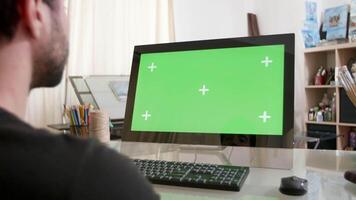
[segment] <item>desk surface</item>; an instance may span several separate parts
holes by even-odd
[[[190,200],[230,200],[234,199],[251,200],[311,199],[321,199],[332,200],[339,199],[356,200],[356,185],[348,182],[343,177],[345,170],[356,169],[356,152],[311,150],[303,149],[271,149],[257,148],[235,147],[227,147],[223,149],[203,148],[195,146],[163,144],[141,143],[118,142],[111,142],[109,146],[132,158],[169,160],[221,164],[226,164],[250,166],[250,173],[240,192],[231,192],[214,190],[158,185],[154,186],[156,191],[160,193],[163,200],[167,199]],[[299,197],[288,196],[281,194],[278,190],[281,178],[294,175],[308,179],[309,183],[309,189],[306,195]],[[275,167],[291,169],[271,169]],[[270,168],[259,168],[262,166]]]

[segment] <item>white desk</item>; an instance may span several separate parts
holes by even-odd
[[[154,186],[156,191],[161,194],[163,200],[169,199],[188,200],[231,200],[235,199],[250,200],[271,200],[294,199],[317,199],[336,200],[341,199],[356,200],[356,184],[349,183],[343,177],[344,171],[352,169],[356,169],[356,152],[311,150],[301,149],[288,150],[284,149],[266,149],[239,147],[228,147],[223,150],[182,150],[182,146],[177,145],[161,144],[141,143],[111,142],[109,146],[132,158],[169,160],[212,163],[219,164],[227,164],[251,166],[249,175],[240,192],[234,192],[193,188],[158,185]],[[306,195],[299,197],[288,196],[281,194],[278,190],[281,178],[292,175],[307,178],[309,182],[309,189]],[[293,161],[290,170],[277,169],[259,168],[259,164],[272,167],[272,165],[287,167]]]

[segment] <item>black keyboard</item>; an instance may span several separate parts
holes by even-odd
[[[248,175],[249,171],[249,167],[230,166],[222,165],[206,164],[183,162],[178,162],[154,160],[144,160],[136,159],[134,162],[141,172],[151,183],[156,184],[170,185],[191,187],[235,191],[239,191]]]

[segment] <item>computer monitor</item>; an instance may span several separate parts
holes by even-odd
[[[220,136],[247,136],[248,140],[254,140],[249,146],[290,147],[292,142],[294,114],[294,34],[289,34],[278,35],[185,42],[139,46],[135,47],[131,72],[125,118],[123,140],[157,142],[181,142],[177,137],[185,137],[182,143],[211,144],[206,138]],[[218,137],[223,146],[224,140]],[[204,138],[197,140],[197,136]]]

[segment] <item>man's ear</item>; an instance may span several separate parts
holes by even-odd
[[[18,6],[19,16],[20,14],[20,19],[25,27],[26,31],[28,31],[29,36],[33,38],[33,39],[37,39],[41,37],[41,29],[43,28],[44,24],[43,17],[44,13],[42,2],[42,0],[20,0]]]

